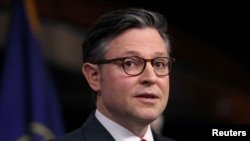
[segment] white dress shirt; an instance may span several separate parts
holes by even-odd
[[[141,139],[133,133],[127,129],[113,121],[108,118],[101,113],[97,110],[96,109],[95,115],[96,117],[99,121],[106,129],[112,136],[116,141],[140,141]],[[147,129],[146,133],[143,138],[147,140],[148,141],[154,141],[150,125],[149,125]]]

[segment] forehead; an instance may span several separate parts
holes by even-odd
[[[161,37],[157,30],[156,30],[152,28],[145,28],[141,29],[137,28],[133,28],[126,31],[122,33],[118,36],[116,37],[109,43],[108,48],[106,55],[106,57],[117,57],[129,55],[146,56],[152,57],[163,56],[167,56],[167,54],[168,54],[166,45],[164,41]]]

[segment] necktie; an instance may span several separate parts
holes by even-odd
[[[146,141],[146,140],[142,138],[141,141]]]

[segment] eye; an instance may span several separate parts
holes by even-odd
[[[144,61],[140,61],[142,60],[136,57],[129,57],[123,60],[125,61],[123,63],[124,67],[125,67],[129,69],[130,68],[131,69],[136,68],[144,63],[142,62]]]
[[[158,60],[154,60],[153,65],[154,67],[162,69],[167,67],[168,63],[165,59],[156,59]]]
[[[135,64],[135,62],[131,60],[125,60],[124,62],[124,66],[127,67],[133,67]]]

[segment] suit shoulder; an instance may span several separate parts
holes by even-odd
[[[154,133],[154,137],[156,141],[176,141],[174,139],[164,136]]]
[[[156,141],[176,141],[173,139],[168,137],[162,136],[158,137],[158,140]]]
[[[162,137],[164,138],[160,141],[176,141],[174,139],[166,137]]]
[[[62,136],[58,137],[57,137],[53,139],[47,140],[50,141],[85,141],[85,137],[84,139],[82,132],[81,134],[81,129],[79,128],[75,130]]]

